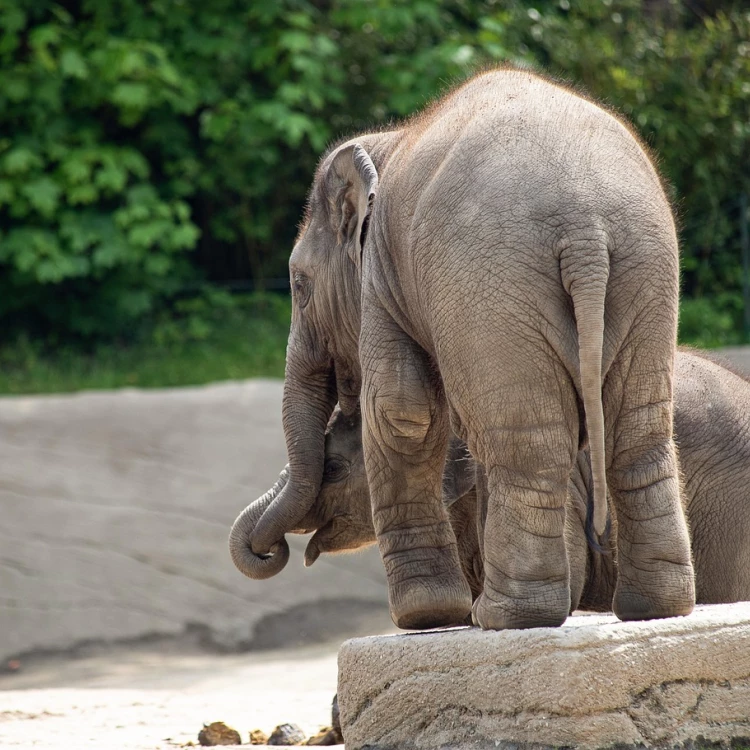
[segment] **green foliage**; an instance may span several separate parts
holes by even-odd
[[[743,341],[738,322],[742,316],[741,299],[737,294],[725,293],[714,298],[700,297],[682,299],[680,307],[679,338],[681,343],[686,343],[703,348],[711,348],[741,344]]]
[[[155,325],[144,328],[127,345],[99,344],[89,351],[69,344],[51,347],[21,335],[0,347],[0,394],[60,392],[102,388],[183,386],[254,377],[283,377],[286,345],[291,311],[289,296],[261,294],[220,299],[211,294],[207,297],[201,296],[177,305],[178,309],[170,315],[163,314]]]
[[[0,138],[0,319],[6,323],[92,335],[122,331],[132,324],[132,320],[151,309],[156,299],[175,287],[175,278],[191,272],[180,256],[195,245],[200,230],[191,219],[190,205],[160,176],[159,167],[140,144],[139,131],[153,116],[181,117],[194,111],[197,103],[189,81],[182,80],[161,46],[142,39],[117,37],[95,15],[83,11],[78,19],[58,4],[29,1],[0,4],[0,120],[5,137]]]
[[[750,192],[750,17],[740,1],[679,3],[675,0],[508,0],[212,0],[81,0],[80,4],[39,0],[0,0],[0,327],[61,340],[134,337],[156,320],[166,338],[176,335],[166,320],[171,313],[184,320],[174,296],[205,279],[255,279],[283,276],[306,191],[319,154],[331,139],[366,128],[383,126],[422,107],[447,86],[489,62],[509,60],[542,69],[582,85],[594,95],[625,112],[658,154],[682,221],[685,290],[698,300],[682,330],[700,333],[700,311],[716,310],[740,330],[739,193]],[[206,314],[193,312],[192,331],[199,335]]]

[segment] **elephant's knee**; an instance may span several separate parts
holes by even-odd
[[[411,395],[407,391],[381,388],[374,391],[366,412],[370,418],[367,427],[380,444],[395,452],[407,455],[429,451],[434,438],[432,434],[435,418],[434,407],[421,396]]]
[[[628,497],[637,496],[643,493],[648,493],[663,484],[677,481],[677,465],[675,452],[670,440],[653,445],[633,447],[618,454],[609,473],[608,480],[613,490]]]
[[[423,410],[410,410],[381,404],[380,415],[389,436],[396,441],[401,442],[423,443],[427,438],[431,424],[430,414]]]

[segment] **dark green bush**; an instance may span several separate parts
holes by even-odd
[[[77,3],[42,0],[0,0],[0,329],[61,338],[131,336],[145,314],[166,330],[164,301],[205,280],[282,278],[309,181],[320,151],[334,137],[411,113],[449,84],[489,61],[519,61],[581,83],[596,96],[626,112],[658,154],[682,222],[686,293],[709,300],[730,297],[719,305],[736,332],[741,322],[738,196],[750,190],[750,18],[740,2],[691,4],[634,0],[515,0],[250,0],[82,0]]]
[[[221,299],[212,294],[185,300],[185,305],[174,305],[169,315],[161,314],[155,325],[146,327],[131,336],[126,346],[115,342],[90,342],[87,348],[62,342],[55,345],[19,334],[8,342],[0,342],[0,394],[44,393],[127,387],[157,387],[196,385],[223,380],[237,380],[255,377],[283,378],[291,307],[289,296],[256,293]]]
[[[163,47],[148,40],[114,34],[102,14],[81,12],[76,17],[59,4],[24,1],[3,4],[0,19],[0,182],[0,318],[5,324],[90,335],[122,330],[151,308],[156,298],[174,289],[176,280],[190,273],[183,252],[194,246],[200,230],[192,220],[190,205],[165,177],[163,160],[153,158],[145,145],[146,133],[156,120],[178,120],[194,111],[198,103],[190,83],[180,75]]]

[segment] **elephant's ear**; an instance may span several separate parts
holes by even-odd
[[[378,184],[378,173],[367,151],[359,144],[350,144],[340,149],[334,156],[326,178],[326,186],[334,228],[337,232],[339,244],[345,244],[352,260],[359,270],[361,262],[362,247],[366,234],[369,219]]]

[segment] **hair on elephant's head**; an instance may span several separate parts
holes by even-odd
[[[292,293],[292,318],[287,351],[282,417],[289,462],[275,486],[241,513],[231,530],[229,544],[233,561],[240,571],[252,578],[267,578],[282,570],[289,556],[283,534],[299,529],[318,496],[324,479],[325,430],[337,400],[345,417],[353,415],[357,409],[361,379],[358,358],[360,315],[361,253],[378,188],[377,162],[385,157],[396,132],[365,135],[334,148],[321,160],[310,192],[307,213],[288,263]]]

